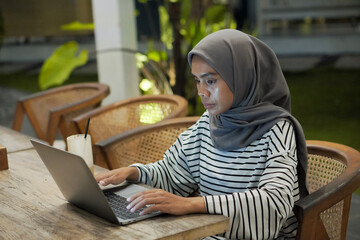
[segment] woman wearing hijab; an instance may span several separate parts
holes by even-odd
[[[297,221],[292,210],[295,201],[308,193],[305,182],[307,159],[305,140],[301,126],[290,112],[290,93],[276,56],[271,49],[258,39],[236,30],[227,29],[218,31],[205,37],[188,53],[188,58],[201,100],[206,110],[197,123],[179,136],[177,140],[164,154],[164,159],[147,165],[135,164],[129,167],[117,169],[96,176],[97,181],[103,185],[120,183],[125,180],[142,182],[159,189],[145,191],[129,198],[128,209],[133,212],[149,204],[142,214],[154,211],[180,215],[194,213],[222,214],[230,218],[230,230],[220,236],[209,237],[215,239],[229,238],[234,239],[255,239],[296,238]],[[186,197],[197,190],[201,197]]]

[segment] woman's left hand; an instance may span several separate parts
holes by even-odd
[[[206,209],[204,199],[201,197],[181,197],[160,189],[153,190],[148,190],[135,194],[127,199],[130,203],[127,207],[132,213],[148,205],[140,214],[143,215],[155,211],[159,211],[170,214],[175,215],[183,215],[193,213],[206,213]]]

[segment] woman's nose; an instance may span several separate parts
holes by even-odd
[[[210,94],[206,87],[207,86],[203,86],[206,84],[200,83],[197,85],[198,95],[201,97],[209,97]]]

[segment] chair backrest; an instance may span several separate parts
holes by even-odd
[[[162,159],[165,152],[176,140],[179,135],[195,123],[200,117],[182,117],[180,118],[168,119],[155,124],[138,127],[127,131],[95,144],[94,149],[94,156],[97,161],[96,164],[101,165],[110,169],[127,166],[134,163],[142,163],[144,164],[156,161]]]
[[[360,153],[356,150],[350,147],[340,144],[322,141],[307,141],[308,155],[308,159],[307,182],[310,194],[295,203],[294,211],[298,220],[298,226],[297,239],[304,239],[308,240],[315,239],[345,239],[349,214],[352,193],[360,186]]]
[[[21,131],[24,115],[26,113],[32,126],[39,139],[44,140],[50,144],[54,143],[58,129],[65,140],[67,136],[78,133],[77,128],[71,119],[80,114],[95,108],[99,106],[104,98],[110,93],[109,87],[107,85],[99,83],[81,83],[77,84],[72,84],[55,88],[26,96],[18,100],[13,123],[13,130]]]
[[[84,133],[86,128],[87,120],[89,118],[91,119],[88,132],[91,136],[93,144],[130,129],[144,125],[156,123],[165,119],[186,116],[188,103],[186,99],[180,96],[174,95],[143,95],[145,96],[136,97],[123,100],[107,105],[81,115],[73,119],[77,126],[80,132]]]

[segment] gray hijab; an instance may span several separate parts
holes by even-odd
[[[259,40],[238,30],[224,29],[211,34],[202,39],[188,54],[188,61],[191,67],[192,56],[197,55],[203,59],[223,78],[234,95],[234,100],[231,108],[227,111],[216,116],[210,115],[210,132],[212,141],[215,147],[221,150],[229,151],[245,147],[261,137],[280,120],[283,119],[291,122],[295,129],[297,148],[298,162],[298,172],[300,191],[300,196],[305,196],[308,194],[305,180],[307,165],[307,152],[304,134],[301,125],[290,113],[290,93],[276,56],[270,48]]]

